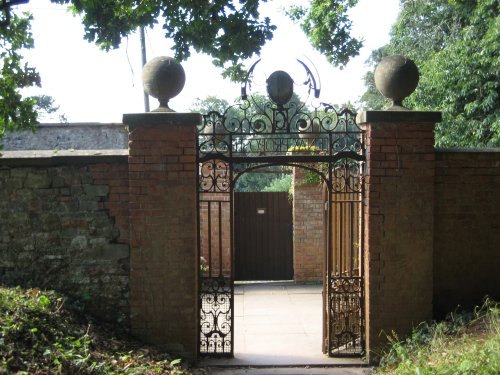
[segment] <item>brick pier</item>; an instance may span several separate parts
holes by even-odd
[[[366,338],[370,361],[375,360],[386,340],[386,335],[394,331],[401,335],[408,333],[420,322],[432,319],[433,307],[434,192],[435,176],[434,125],[441,120],[441,114],[436,112],[384,111],[367,111],[359,114],[358,123],[366,130],[367,148],[365,231]]]
[[[197,260],[196,169],[195,157],[196,137],[196,126],[200,121],[200,115],[185,113],[158,113],[152,113],[124,115],[124,123],[129,127],[129,182],[130,232],[131,328],[134,335],[148,343],[155,344],[167,351],[190,360],[196,360],[197,336]]]

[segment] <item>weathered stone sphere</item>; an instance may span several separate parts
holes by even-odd
[[[268,78],[266,82],[267,84],[267,91],[269,96],[275,103],[279,105],[283,105],[287,103],[291,98],[293,94],[293,80],[289,74],[283,71],[279,70],[272,73]]]
[[[419,74],[418,69],[414,62],[411,60],[402,56],[388,56],[383,58],[376,68],[374,75],[375,84],[377,88],[385,97],[393,100],[393,106],[402,106],[402,100],[411,94],[417,87],[419,79]]]
[[[168,106],[169,100],[179,94],[183,89],[185,82],[185,73],[183,67],[171,57],[160,56],[152,59],[144,66],[142,75],[144,91],[148,94],[158,99],[160,103],[160,107],[155,111],[172,111]]]

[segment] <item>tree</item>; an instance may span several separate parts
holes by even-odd
[[[415,93],[406,100],[406,105],[418,110],[435,110],[443,112],[443,122],[436,126],[436,145],[440,147],[500,147],[500,141],[500,3],[496,0],[413,0],[404,2],[397,20],[391,31],[391,40],[388,45],[372,53],[371,63],[378,63],[384,55],[401,54],[413,59],[419,68],[421,76],[419,85]],[[373,82],[373,72],[368,72],[364,79],[368,89],[361,99],[365,105],[378,110],[385,101],[375,92]]]
[[[41,87],[41,80],[37,70],[24,61],[22,54],[23,50],[32,48],[34,44],[33,37],[30,30],[31,15],[25,13],[19,16],[10,11],[8,17],[0,28],[0,140],[2,139],[6,131],[27,130],[34,130],[40,113],[52,114],[58,110],[52,97],[44,95],[25,97],[21,93],[21,89],[36,86]]]
[[[0,140],[6,131],[33,129],[36,123],[37,114],[34,107],[36,103],[35,98],[23,97],[20,92],[21,89],[32,86],[40,86],[40,77],[36,70],[23,61],[23,57],[20,52],[24,49],[33,47],[33,40],[30,30],[30,26],[31,16],[25,14],[21,16],[14,14],[10,14],[9,25],[4,27],[0,27],[0,63],[1,67],[0,84]]]
[[[192,112],[198,112],[202,114],[206,114],[211,111],[216,111],[223,114],[230,105],[227,100],[219,98],[214,95],[210,95],[203,99],[197,97],[188,109]]]
[[[268,17],[260,17],[260,5],[268,0],[248,0],[244,1],[230,0],[197,1],[185,0],[157,0],[153,1],[133,0],[50,0],[54,3],[69,4],[74,13],[82,16],[86,39],[106,50],[118,47],[122,39],[135,31],[140,26],[152,26],[162,21],[166,37],[174,42],[174,57],[181,62],[190,56],[192,49],[212,56],[214,65],[224,68],[224,76],[240,81],[243,76],[243,61],[260,52],[262,46],[271,39],[276,28]],[[331,62],[337,65],[345,65],[350,57],[357,55],[362,43],[349,35],[351,25],[346,12],[359,0],[314,0],[309,7],[292,7],[288,14],[294,20],[301,23],[303,29],[314,47],[326,55]]]
[[[298,6],[294,6],[287,12],[290,18],[296,22],[300,23],[302,29],[309,39],[312,46],[326,56],[328,61],[334,65],[342,67],[347,64],[350,59],[358,54],[363,42],[353,37],[350,34],[352,23],[347,15],[347,11],[358,3],[358,0],[312,0],[310,7]]]

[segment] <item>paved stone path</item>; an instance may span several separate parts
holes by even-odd
[[[359,359],[345,358],[330,358],[323,354],[321,349],[322,335],[322,285],[296,285],[292,283],[269,283],[267,284],[246,284],[235,286],[235,354],[233,359],[205,359],[200,363],[200,367],[207,367],[207,374],[294,374],[368,374],[370,369],[359,367],[367,365]],[[342,366],[334,368],[330,366]]]

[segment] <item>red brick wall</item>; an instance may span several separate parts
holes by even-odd
[[[124,122],[129,125],[129,162],[130,208],[131,320],[132,332],[146,342],[158,345],[168,351],[188,359],[195,359],[197,349],[197,273],[196,176],[197,170],[195,160],[196,130],[196,117],[190,114],[166,113],[146,113],[148,114],[124,116]]]
[[[434,123],[416,122],[411,112],[395,114],[385,111],[386,118],[365,121],[363,125],[366,129],[367,151],[365,229],[365,273],[366,299],[365,304],[367,333],[366,337],[370,360],[375,359],[376,353],[385,343],[385,334],[394,331],[402,335],[410,332],[413,326],[421,322],[432,318],[433,255],[434,207]]]
[[[434,235],[434,302],[435,314],[440,317],[459,306],[468,308],[481,303],[483,296],[489,295],[499,301],[500,295],[500,150],[468,151],[450,151],[436,152],[435,226]]]
[[[325,234],[324,229],[324,205],[322,184],[314,185],[303,183],[304,169],[294,168],[293,181],[293,236],[294,258],[294,280],[300,282],[317,282],[322,280],[322,276],[324,256],[324,238]]]
[[[207,262],[206,267],[202,273],[203,276],[216,277],[222,273],[225,277],[231,277],[231,259],[230,228],[231,224],[230,219],[230,193],[202,193],[200,196],[200,254]],[[210,204],[210,227],[208,222],[209,206]]]

